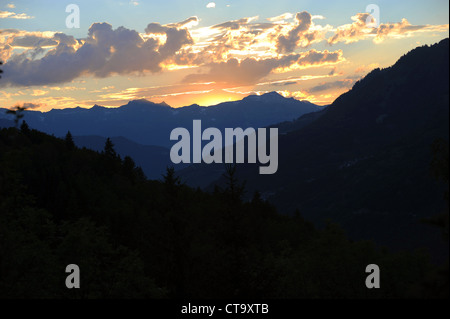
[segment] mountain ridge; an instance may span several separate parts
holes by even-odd
[[[296,119],[305,114],[319,111],[325,108],[308,102],[285,98],[277,93],[269,93],[256,97],[249,97],[239,101],[221,103],[217,105],[205,107],[196,104],[180,108],[173,108],[164,103],[156,103],[145,100],[135,100],[116,108],[108,108],[96,105],[89,109],[80,108],[59,110],[55,109],[47,112],[33,111],[25,111],[25,119],[30,127],[46,132],[63,138],[69,129],[74,136],[95,135],[106,137],[115,136],[122,136],[139,144],[171,147],[170,132],[177,127],[192,129],[192,122],[196,119],[202,120],[205,127],[216,127],[222,130],[228,127],[262,127]],[[4,112],[0,112],[0,119],[12,119],[12,116],[7,116]]]
[[[258,165],[245,164],[237,166],[237,178],[246,182],[248,197],[257,191],[282,211],[292,214],[297,210],[305,217],[318,225],[329,219],[341,223],[353,239],[375,239],[378,243],[399,249],[415,249],[422,246],[443,248],[440,239],[432,236],[432,231],[420,222],[443,209],[446,205],[442,195],[446,187],[434,180],[430,172],[432,157],[432,145],[438,138],[448,141],[449,89],[449,40],[446,39],[432,46],[419,47],[404,56],[391,67],[382,70],[376,69],[354,85],[352,89],[342,95],[319,116],[311,121],[298,121],[292,129],[285,125],[287,133],[279,136],[279,169],[277,174],[263,176],[258,174]],[[196,167],[202,178],[209,178],[221,168],[216,165],[208,168]],[[181,172],[190,181],[197,181],[195,166]],[[226,185],[226,179],[210,180],[209,190]],[[410,242],[404,243],[402,238],[413,238]],[[435,255],[443,256],[442,252],[434,251]],[[377,233],[377,229],[384,229],[383,233]]]

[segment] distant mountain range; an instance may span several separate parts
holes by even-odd
[[[295,121],[277,125],[283,134],[279,141],[279,170],[276,175],[258,175],[258,165],[238,165],[238,178],[246,182],[247,196],[251,197],[255,190],[287,214],[293,214],[296,209],[304,216],[319,224],[328,219],[340,222],[353,238],[375,239],[380,243],[399,248],[416,248],[422,246],[431,246],[435,249],[442,244],[441,238],[435,236],[431,227],[420,222],[424,218],[441,212],[445,205],[443,197],[445,186],[433,179],[430,167],[433,156],[431,145],[438,137],[448,141],[449,123],[449,40],[445,39],[437,45],[420,47],[403,56],[394,66],[381,70],[376,68],[348,92],[342,95],[325,111],[304,116]],[[224,185],[225,181],[218,178],[224,170],[223,165],[208,165],[198,164],[179,172],[185,181],[195,186]]]
[[[301,101],[291,98],[285,98],[275,92],[260,95],[249,96],[239,101],[222,103],[214,106],[204,107],[195,104],[180,108],[173,108],[164,103],[156,104],[146,100],[136,100],[118,108],[107,108],[96,105],[90,109],[77,108],[71,109],[54,110],[47,112],[25,111],[25,119],[30,127],[61,138],[70,130],[73,136],[96,136],[107,137],[120,136],[140,144],[170,147],[174,144],[170,139],[170,132],[177,127],[191,129],[193,120],[197,119],[202,120],[203,127],[215,127],[222,130],[228,127],[258,128],[296,119],[305,114],[322,110],[324,108],[305,101]],[[0,110],[0,125],[12,125],[11,117],[5,115],[5,110]],[[10,122],[4,122],[9,118]]]
[[[159,179],[164,172],[166,167],[172,165],[169,148],[175,143],[170,140],[170,132],[177,127],[183,127],[191,131],[193,119],[201,119],[203,127],[215,127],[223,130],[228,127],[258,128],[296,119],[303,115],[322,111],[324,107],[315,105],[306,101],[299,101],[292,98],[286,98],[275,92],[260,95],[249,96],[240,101],[222,103],[214,106],[204,107],[195,104],[190,106],[179,108],[173,108],[163,102],[158,104],[145,100],[130,101],[127,105],[117,108],[107,108],[96,105],[90,109],[81,108],[54,110],[48,112],[26,111],[24,118],[31,128],[63,138],[70,131],[77,146],[100,151],[102,150],[107,137],[111,137],[117,152],[123,157],[130,155],[141,168],[149,179]],[[6,109],[0,109],[0,127],[9,127],[14,126],[13,116],[6,115]],[[187,166],[181,164],[175,166],[177,170]]]

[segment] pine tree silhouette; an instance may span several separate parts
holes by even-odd
[[[75,146],[72,135],[70,131],[68,131],[68,133],[66,135],[65,139],[65,143],[68,149],[73,149]]]
[[[173,196],[176,195],[177,191],[181,185],[181,181],[179,177],[177,176],[176,176],[174,167],[167,167],[166,170],[166,175],[163,175],[164,183],[166,189],[169,195]]]
[[[20,128],[21,132],[25,134],[28,134],[30,131],[30,129],[26,121],[24,120],[22,123],[21,127]]]
[[[108,139],[106,140],[103,153],[108,157],[111,158],[116,158],[117,156],[117,154],[114,148],[114,144],[112,142],[110,138],[106,138]]]

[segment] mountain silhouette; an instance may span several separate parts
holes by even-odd
[[[292,98],[285,98],[277,93],[273,92],[258,96],[249,96],[239,101],[222,103],[214,106],[203,107],[196,104],[180,108],[173,108],[164,103],[157,104],[146,100],[136,100],[118,108],[107,108],[97,105],[88,110],[79,107],[72,109],[54,109],[48,112],[25,111],[25,119],[30,127],[60,137],[64,137],[69,129],[74,136],[100,136],[105,137],[120,136],[140,144],[170,147],[174,144],[170,139],[170,132],[177,127],[183,127],[192,131],[192,122],[196,119],[202,120],[203,127],[215,127],[222,130],[228,127],[263,127],[285,121],[295,120],[304,114],[322,110],[324,108],[305,101],[299,101]],[[0,117],[8,119],[0,109]]]
[[[338,98],[326,111],[292,122],[282,124],[284,133],[279,140],[279,169],[276,175],[258,175],[258,165],[238,165],[238,178],[246,181],[249,195],[257,190],[283,212],[292,213],[297,209],[306,217],[319,225],[328,218],[341,223],[353,238],[375,239],[380,243],[397,248],[413,248],[428,246],[437,250],[441,240],[432,234],[429,227],[420,223],[421,219],[439,213],[445,204],[442,195],[444,186],[435,182],[430,173],[430,165],[432,157],[431,145],[435,139],[442,138],[448,141],[449,63],[449,40],[445,39],[436,45],[416,48],[398,60],[396,64],[383,70],[375,69],[349,91]],[[224,180],[213,181],[218,175],[221,165],[195,165],[179,173],[190,183],[200,182],[213,186],[226,184]]]

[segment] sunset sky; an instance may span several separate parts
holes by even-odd
[[[226,101],[239,100],[248,95],[277,91],[282,95],[323,105],[328,104],[374,68],[391,66],[401,55],[420,45],[433,44],[449,36],[449,2],[445,0],[411,1],[370,1],[230,0],[204,1],[200,0],[130,1],[97,0],[51,1],[6,1],[0,0],[0,58],[4,72],[0,81],[0,107],[23,105],[39,110],[46,111],[54,108],[91,107],[95,104],[111,107],[123,105],[131,100],[144,98],[156,102],[164,101],[175,108],[192,104],[211,105]],[[66,6],[72,2],[80,7],[80,28],[67,28],[66,23]],[[376,10],[371,17],[365,10],[372,2],[379,7],[379,20]]]

